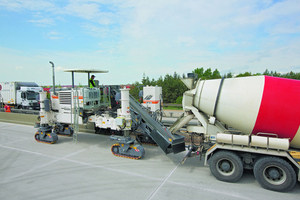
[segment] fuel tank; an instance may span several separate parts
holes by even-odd
[[[214,116],[220,121],[232,127],[241,131],[246,134],[251,134],[255,135],[261,132],[266,133],[275,134],[280,138],[288,138],[290,142],[290,146],[296,148],[300,148],[300,80],[295,80],[275,77],[263,76],[252,76],[250,77],[231,78],[227,79],[199,80],[195,85],[193,104],[201,111],[209,115]]]

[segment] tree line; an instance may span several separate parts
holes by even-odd
[[[130,94],[134,96],[136,99],[140,99],[139,94],[139,90],[140,92],[143,88],[142,86],[162,86],[163,100],[166,103],[179,103],[175,101],[177,100],[177,98],[183,94],[188,89],[180,79],[185,77],[185,75],[180,76],[175,71],[173,75],[167,74],[164,77],[160,76],[157,80],[153,79],[151,81],[147,75],[147,78],[144,74],[142,81],[131,84],[130,90]]]
[[[166,74],[164,77],[160,76],[157,80],[153,79],[150,80],[150,78],[144,74],[141,82],[136,81],[135,83],[131,84],[130,89],[130,94],[134,96],[136,99],[140,99],[139,92],[144,88],[141,86],[162,86],[163,100],[166,103],[173,103],[182,104],[182,99],[183,93],[188,90],[188,89],[180,79],[186,78],[186,75],[184,74],[181,76],[174,71],[174,75]],[[222,76],[217,68],[213,71],[209,68],[205,70],[202,66],[201,68],[197,68],[192,71],[192,73],[196,73],[201,80],[218,79],[223,77],[226,78],[243,77],[248,76],[252,76],[265,75],[277,77],[287,78],[300,80],[300,73],[289,72],[289,73],[282,74],[278,72],[274,71],[270,71],[267,69],[262,73],[255,73],[253,74],[250,72],[241,73],[235,76],[232,72],[227,73]]]

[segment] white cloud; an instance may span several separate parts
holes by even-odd
[[[93,25],[91,24],[86,24],[82,25],[82,26],[89,35],[96,37],[104,37],[108,35],[109,29],[106,27]]]
[[[67,14],[76,15],[83,18],[87,19],[91,19],[96,15],[99,13],[99,5],[94,3],[89,3],[91,4],[81,2],[79,1],[71,1],[64,9],[64,10]]]
[[[56,67],[55,71],[58,72],[63,72],[65,69],[63,67],[59,66],[57,67]]]
[[[108,10],[102,9],[102,6],[110,5],[115,8],[115,5],[112,5],[113,1],[112,2],[108,1],[107,2],[103,1],[91,1],[79,0],[77,1],[70,1],[65,7],[61,7],[57,9],[56,13],[65,15],[69,15],[81,18],[92,21],[93,22],[97,22],[98,24],[107,25],[111,24],[116,23],[116,14],[112,8],[112,10]]]
[[[65,68],[76,68],[82,66],[90,68],[97,68],[103,66],[115,74],[121,73],[117,80],[131,81],[140,80],[135,74],[142,77],[143,71],[151,78],[157,78],[162,75],[176,71],[180,74],[187,71],[191,71],[197,67],[217,69],[223,73],[230,71],[237,74],[245,70],[255,73],[264,71],[265,69],[283,71],[298,69],[300,64],[299,55],[300,12],[299,1],[295,0],[280,1],[276,3],[270,0],[231,0],[225,1],[213,0],[209,1],[203,0],[175,0],[153,1],[126,0],[122,1],[114,0],[75,0],[61,3],[60,1],[6,0],[0,0],[0,7],[5,7],[11,10],[28,10],[32,12],[29,22],[40,26],[45,25],[50,26],[53,31],[49,32],[49,27],[43,27],[44,36],[53,40],[61,39],[61,43],[71,38],[76,38],[76,44],[72,45],[73,49],[63,52],[58,49],[38,56],[41,63],[47,63],[50,54],[56,60],[61,68],[57,68],[58,72]],[[57,20],[64,23],[67,27],[61,27]],[[121,76],[124,71],[130,75]],[[56,42],[48,40],[52,45]],[[20,66],[17,62],[14,66]],[[23,60],[29,59],[24,56]],[[20,54],[16,53],[19,59]],[[88,53],[86,49],[91,49]],[[113,80],[108,78],[108,82]]]
[[[44,19],[32,20],[28,20],[28,22],[35,24],[37,26],[45,27],[46,26],[50,26],[55,24],[54,20],[49,18],[42,18]]]
[[[193,38],[189,37],[184,37],[180,36],[178,37],[176,42],[179,43],[185,44],[187,46],[191,46],[195,44],[196,42]]]
[[[56,31],[52,31],[48,33],[47,32],[47,37],[52,40],[64,39],[63,38],[63,34]]]
[[[9,10],[17,11],[26,10],[49,10],[53,8],[54,6],[51,2],[42,0],[0,0],[0,6],[6,7]]]
[[[22,70],[23,68],[23,66],[16,66],[15,69],[18,70]]]

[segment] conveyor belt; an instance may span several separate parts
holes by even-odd
[[[135,120],[138,124],[141,129],[154,140],[157,144],[166,154],[171,153],[178,153],[184,151],[185,151],[185,147],[184,136],[179,135],[175,134],[171,134],[169,130],[163,124],[159,122],[154,120],[144,108],[130,95],[130,105],[131,109],[135,112],[131,112],[132,121],[133,120]]]

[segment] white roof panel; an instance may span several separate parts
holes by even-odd
[[[69,72],[84,73],[108,73],[108,71],[106,70],[102,70],[88,69],[65,69],[64,72]]]

